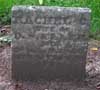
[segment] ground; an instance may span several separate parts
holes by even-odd
[[[87,77],[84,80],[80,81],[73,81],[67,82],[66,80],[64,81],[60,80],[50,81],[45,81],[41,80],[33,82],[14,82],[11,78],[11,48],[12,46],[7,45],[0,47],[0,90],[100,90],[100,41],[94,40],[90,40],[89,43],[88,51],[87,55],[86,66]]]

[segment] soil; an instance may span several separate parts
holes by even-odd
[[[58,80],[48,81],[40,80],[32,82],[24,82],[20,81],[16,82],[11,79],[11,52],[12,54],[11,50],[11,46],[8,45],[0,47],[0,90],[100,90],[100,41],[94,40],[90,40],[89,43],[88,51],[87,55],[86,66],[87,77],[84,80],[80,81],[72,81],[68,82],[65,80]],[[98,50],[93,50],[93,48],[95,48]]]

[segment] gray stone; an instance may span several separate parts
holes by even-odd
[[[60,78],[58,79],[70,79],[68,80],[77,79],[81,79],[85,77],[85,67],[86,59],[88,44],[88,34],[90,27],[90,9],[86,8],[75,8],[57,7],[37,6],[14,6],[12,10],[12,30],[14,34],[15,39],[13,41],[12,46],[13,44],[12,51],[12,78],[15,80],[25,80],[44,79],[48,79],[48,80]]]
[[[8,84],[4,82],[0,82],[0,90],[6,90],[6,89],[8,86]]]

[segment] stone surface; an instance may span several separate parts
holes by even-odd
[[[6,89],[8,86],[9,85],[5,82],[0,82],[0,90],[8,90]]]
[[[60,7],[34,6],[14,6],[12,10],[12,30],[14,34],[15,39],[13,41],[12,46],[12,78],[15,80],[26,80],[45,79],[49,79],[47,80],[56,79],[70,79],[68,80],[77,79],[81,79],[85,77],[85,69],[86,59],[88,44],[88,32],[90,28],[90,9],[86,8],[70,8]]]

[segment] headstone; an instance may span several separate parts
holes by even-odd
[[[90,9],[86,8],[80,8],[60,7],[39,6],[14,6],[12,10],[12,30],[14,34],[15,39],[13,40],[12,47],[12,78],[15,80],[28,80],[45,79],[49,80],[56,79],[66,79],[70,80],[75,79],[81,79],[85,77],[85,69],[86,59],[88,44],[88,34],[90,27]]]

